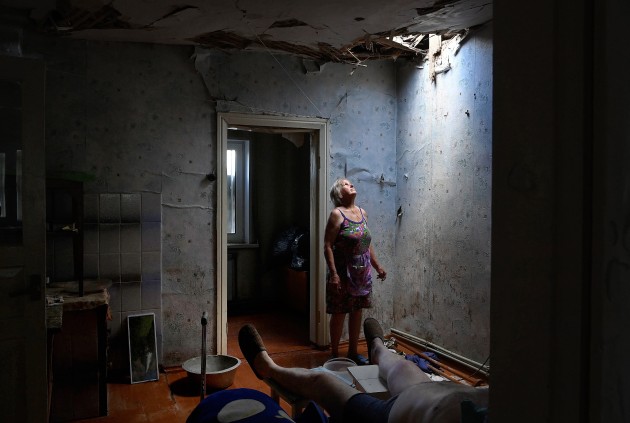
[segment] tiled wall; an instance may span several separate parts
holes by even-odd
[[[107,323],[110,332],[108,358],[110,369],[114,373],[127,370],[128,366],[127,323],[127,316],[142,313],[155,313],[158,353],[161,357],[161,342],[162,338],[161,321],[161,195],[154,193],[142,193],[120,194],[84,194],[84,278],[89,279],[108,279],[112,281],[110,291],[110,305],[112,320]]]

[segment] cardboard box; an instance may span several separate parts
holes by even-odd
[[[386,386],[386,382],[381,379],[378,374],[378,365],[367,365],[365,366],[358,366],[350,367],[346,370],[352,375],[355,386],[359,390],[380,399],[387,399],[391,396]]]

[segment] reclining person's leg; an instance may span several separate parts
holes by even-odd
[[[269,356],[266,352],[262,352],[256,359],[255,364],[267,369],[261,373],[266,375],[288,390],[300,396],[314,401],[334,416],[342,416],[343,410],[345,405],[350,398],[359,392],[335,376],[324,372],[301,368],[285,368],[277,365]]]
[[[314,401],[321,406],[333,416],[342,416],[344,407],[348,400],[359,392],[335,376],[323,372],[300,368],[287,368],[277,365],[268,354],[256,329],[250,325],[246,325],[239,331],[239,344],[242,351],[257,377],[261,379],[271,379],[289,391],[303,397]]]
[[[383,339],[383,332],[379,323],[374,318],[367,318],[364,322],[364,332],[370,353],[370,362],[373,364],[378,364],[380,377],[386,380],[388,389],[392,396],[397,395],[409,387],[420,383],[431,382],[431,379],[414,363],[407,360],[402,356],[391,352],[384,346]]]

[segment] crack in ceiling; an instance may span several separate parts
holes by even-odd
[[[318,0],[318,5],[309,4],[304,0],[298,0],[260,4],[245,0],[235,2],[217,0],[210,6],[199,0],[190,0],[185,4],[176,4],[169,0],[156,0],[150,16],[147,3],[143,0],[89,0],[60,0],[37,21],[38,28],[44,33],[81,39],[148,42],[167,44],[189,44],[211,49],[269,50],[291,54],[321,62],[333,62],[359,64],[364,61],[377,59],[424,58],[428,50],[428,34],[437,34],[446,39],[467,33],[471,29],[492,19],[492,3],[485,0],[392,0],[395,6],[389,9],[375,0],[365,0],[361,5],[340,3],[333,0]],[[296,3],[306,4],[313,10],[304,11]]]

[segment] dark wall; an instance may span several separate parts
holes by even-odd
[[[536,19],[525,19],[517,9],[500,2],[494,4],[494,110],[493,177],[491,349],[492,361],[490,420],[516,422],[623,422],[630,416],[630,362],[626,357],[629,349],[630,257],[628,226],[630,213],[629,126],[627,101],[630,89],[626,75],[630,54],[625,45],[624,23],[630,13],[628,2],[611,0],[602,2],[554,0],[529,2],[529,7],[536,12]],[[542,42],[532,48],[531,33]]]

